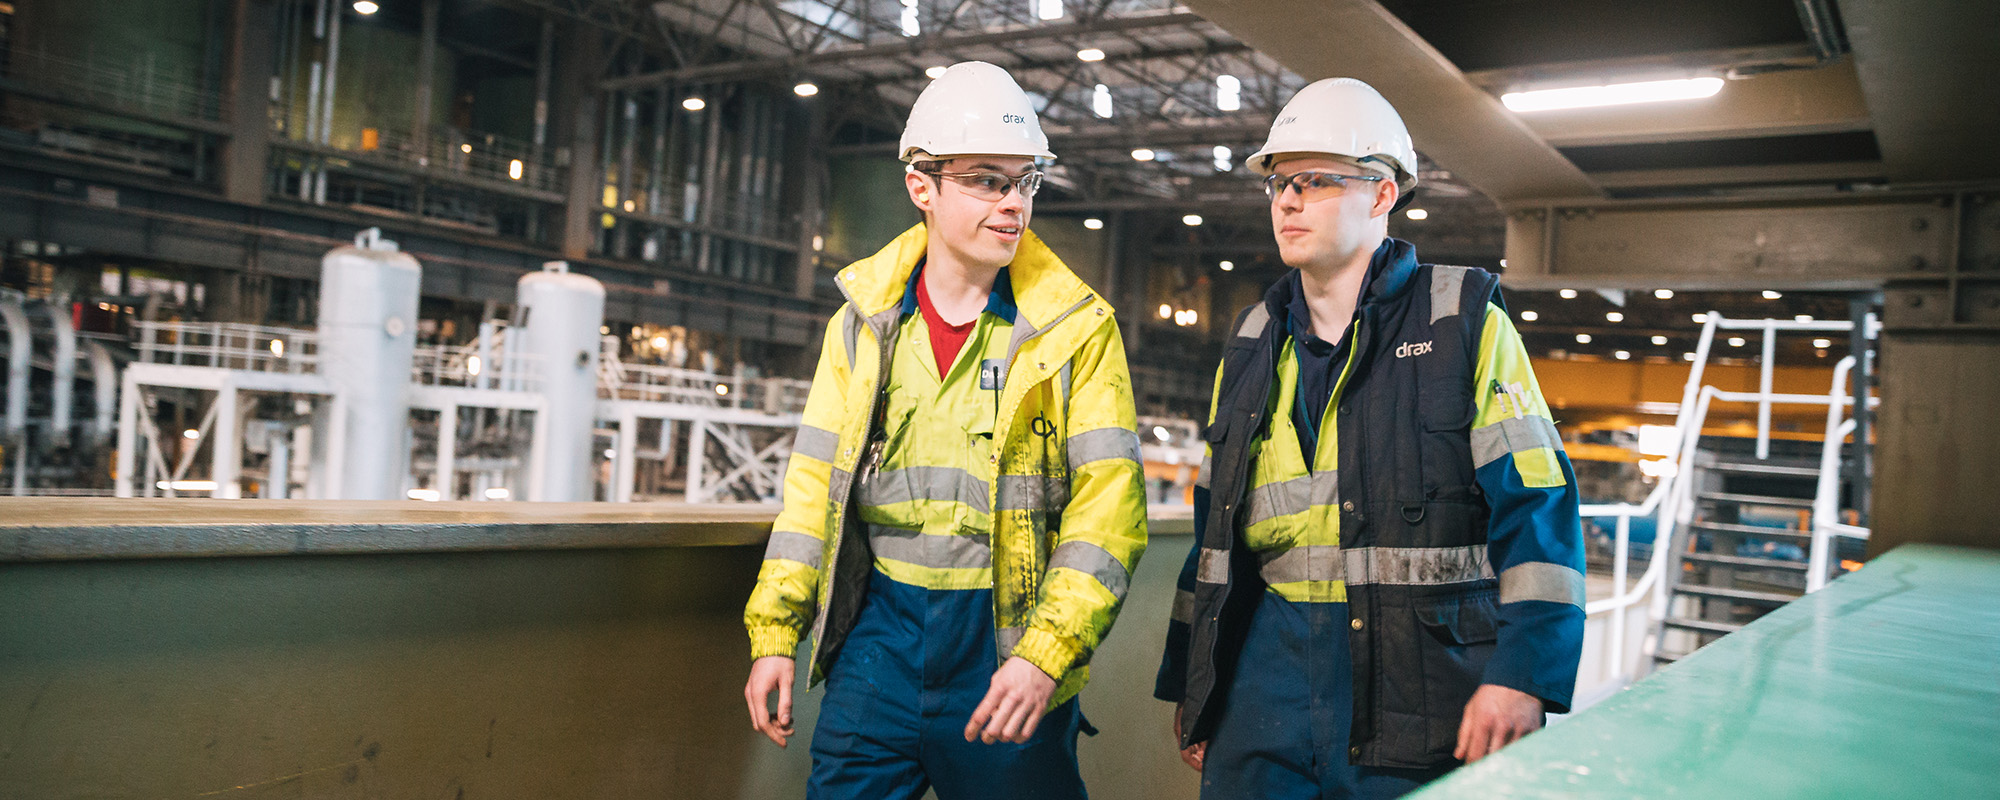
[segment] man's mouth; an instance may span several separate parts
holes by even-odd
[[[1019,237],[1023,229],[1022,226],[1014,225],[1015,226],[994,225],[986,227],[1005,238]]]

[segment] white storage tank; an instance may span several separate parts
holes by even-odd
[[[543,413],[543,443],[531,468],[529,501],[592,501],[595,415],[598,391],[599,328],[603,324],[605,289],[597,279],[569,272],[567,262],[555,261],[546,263],[542,272],[524,275],[518,282],[519,325],[525,330],[524,345],[546,403]]]
[[[323,432],[325,446],[339,451],[321,454],[322,462],[336,474],[338,483],[327,488],[329,499],[399,499],[408,470],[405,440],[409,426],[409,396],[422,268],[416,259],[399,251],[395,242],[381,239],[379,229],[370,228],[356,237],[355,245],[336,248],[323,257],[318,311],[318,370],[332,385],[343,414]]]

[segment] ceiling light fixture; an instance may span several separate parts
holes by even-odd
[[[1139,148],[1131,151],[1131,156],[1134,160],[1144,162],[1153,161],[1156,156],[1155,151],[1147,148]]]
[[[1664,300],[1673,298],[1675,294],[1673,290],[1667,289],[1659,289],[1654,291],[1654,296],[1658,299]]]
[[[1520,313],[1520,318],[1524,321],[1532,322],[1538,320],[1539,316],[1538,312],[1531,310],[1525,310]]]
[[[1721,78],[1711,76],[1590,86],[1582,86],[1511,92],[1501,95],[1502,103],[1511,110],[1520,113],[1554,110],[1707,98],[1718,94],[1724,83]]]
[[[705,100],[699,97],[688,97],[682,101],[681,106],[688,111],[702,111],[706,106]]]
[[[1234,261],[1224,260],[1219,263],[1219,269],[1226,272],[1234,270],[1235,266]]]
[[[1408,218],[1415,221],[1421,221],[1428,218],[1428,214],[1427,210],[1420,208],[1410,208],[1405,213]]]
[[[1203,219],[1200,215],[1194,214],[1189,214],[1182,217],[1183,224],[1187,226],[1198,226],[1203,223]]]
[[[1085,228],[1089,230],[1101,230],[1104,226],[1103,220],[1098,218],[1086,218],[1083,223]]]
[[[1088,62],[1098,62],[1104,60],[1105,54],[1103,50],[1096,48],[1087,48],[1078,51],[1077,56],[1081,61]]]
[[[353,10],[357,13],[364,16],[372,15],[376,13],[380,10],[379,4],[370,0],[358,0],[352,4]]]
[[[1568,300],[1569,299],[1574,299],[1578,296],[1578,292],[1573,289],[1563,289],[1558,292],[1560,298]]]
[[[815,84],[808,82],[802,82],[795,85],[793,90],[795,94],[801,97],[813,97],[819,93],[819,89]]]

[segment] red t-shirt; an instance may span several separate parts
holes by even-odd
[[[919,308],[927,327],[940,380],[948,374],[957,355],[970,335],[978,320],[977,316],[961,325],[952,325],[944,321],[932,304],[924,281],[927,276],[920,274],[918,278],[917,297]]]

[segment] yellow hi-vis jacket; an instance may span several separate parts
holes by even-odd
[[[1122,341],[1111,306],[1074,275],[1032,232],[1026,232],[1008,269],[1018,313],[1011,330],[993,424],[993,451],[977,476],[987,495],[996,645],[999,661],[1018,655],[1058,680],[1051,707],[1078,693],[1088,678],[1087,661],[1112,625],[1146,543],[1144,484],[1131,383]],[[809,686],[818,684],[858,615],[872,565],[865,528],[854,511],[855,476],[870,448],[882,404],[883,369],[892,359],[908,280],[927,249],[927,229],[919,223],[874,255],[844,268],[836,280],[848,301],[830,322],[784,483],[783,504],[744,617],[754,657],[791,656],[809,625],[814,633]]]

